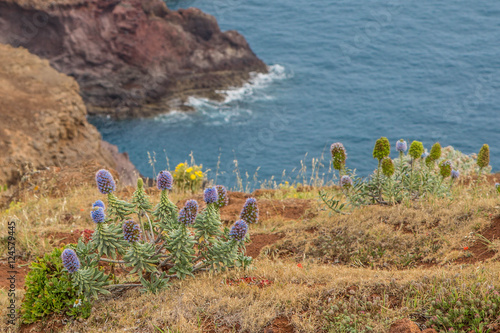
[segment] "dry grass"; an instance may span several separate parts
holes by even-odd
[[[492,218],[498,214],[499,195],[487,185],[470,184],[455,187],[453,196],[449,198],[430,198],[425,200],[408,202],[395,206],[370,206],[350,211],[348,215],[331,214],[318,202],[314,200],[310,210],[314,212],[314,217],[291,221],[279,216],[273,216],[250,228],[252,233],[282,233],[285,237],[265,249],[248,272],[234,271],[215,275],[206,273],[183,281],[171,281],[172,287],[158,295],[140,294],[137,289],[98,300],[88,321],[71,321],[65,328],[65,332],[163,332],[262,332],[278,318],[287,318],[297,332],[314,332],[319,331],[340,332],[348,330],[339,326],[343,319],[342,309],[359,314],[360,325],[369,325],[374,332],[385,332],[394,320],[409,316],[421,324],[425,324],[424,311],[444,286],[469,289],[479,283],[483,292],[488,286],[499,287],[500,266],[495,255],[483,262],[472,265],[455,264],[455,259],[476,255],[463,249],[481,240],[477,233],[490,225]],[[55,245],[46,239],[49,234],[94,228],[88,212],[92,202],[101,197],[92,185],[75,186],[60,196],[52,196],[42,192],[34,192],[0,213],[0,238],[5,240],[8,221],[15,220],[17,224],[17,254],[28,260],[51,250]],[[312,188],[304,189],[284,188],[279,190],[256,193],[259,198],[270,200],[278,207],[291,198],[302,200],[316,199],[317,189]],[[237,279],[247,275],[267,279],[273,283],[262,288],[245,284],[228,285],[224,281]],[[0,290],[0,306],[3,312],[8,300],[5,292]],[[487,249],[498,252],[498,240],[488,240]],[[125,188],[118,193],[119,197],[129,199],[133,189]],[[173,193],[172,201],[185,200],[189,195]],[[2,242],[1,255],[5,256],[5,242]],[[156,190],[151,190],[152,199],[156,202]]]

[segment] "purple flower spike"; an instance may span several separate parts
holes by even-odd
[[[101,207],[104,211],[105,209],[105,205],[103,201],[101,200],[97,200],[97,201],[93,203],[92,208],[99,207]]]
[[[104,211],[102,207],[95,207],[91,212],[90,214],[92,219],[95,223],[104,223],[106,218],[105,215]]]
[[[217,206],[220,208],[227,206],[229,203],[229,198],[227,194],[227,191],[225,187],[221,185],[216,185],[217,194],[218,194]]]
[[[353,181],[352,180],[348,175],[344,175],[343,177],[342,175],[340,182],[340,186],[343,188],[348,188],[352,186],[353,185]]]
[[[210,188],[207,188],[204,192],[204,199],[207,204],[209,204],[217,202],[218,198],[218,196],[217,189],[214,187]]]
[[[113,177],[110,172],[104,169],[100,169],[96,174],[96,177],[95,177],[98,189],[103,194],[108,194],[116,190],[116,185],[114,180]]]
[[[248,226],[246,222],[243,220],[237,220],[231,228],[229,235],[229,237],[237,241],[242,241],[244,240],[248,230]]]
[[[172,189],[173,182],[173,178],[170,172],[165,170],[159,173],[157,177],[157,188],[161,190],[168,190]]]
[[[407,150],[407,142],[402,139],[396,142],[396,151],[401,152],[406,152]]]
[[[178,220],[181,224],[182,223],[186,225],[189,225],[194,223],[197,215],[199,206],[196,200],[188,200],[183,208],[180,210]]]
[[[452,170],[451,173],[451,178],[456,179],[458,179],[460,176],[460,172],[457,170]]]
[[[240,218],[249,224],[258,222],[259,214],[259,208],[258,210],[257,202],[255,198],[248,198],[245,203],[240,215]]]
[[[80,266],[80,262],[74,250],[70,249],[65,249],[62,253],[61,257],[63,265],[68,271],[71,274],[79,270]]]
[[[123,229],[124,239],[129,242],[134,243],[132,242],[137,242],[140,240],[141,236],[141,230],[138,224],[132,220],[127,220],[129,221],[125,221],[123,225]]]

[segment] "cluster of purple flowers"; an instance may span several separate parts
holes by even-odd
[[[353,184],[353,182],[349,175],[345,175],[341,177],[340,184],[341,188],[348,188],[352,186]]]
[[[124,239],[128,241],[129,242],[137,242],[139,241],[141,237],[141,232],[142,234],[140,227],[136,222],[132,220],[128,220],[123,223],[123,229]]]
[[[61,257],[62,259],[63,266],[67,269],[69,273],[73,273],[79,270],[80,266],[80,262],[74,250],[70,249],[65,249],[62,253]]]
[[[400,139],[400,140],[396,142],[396,151],[403,153],[407,151],[407,142],[402,139]]]
[[[246,222],[244,220],[240,219],[241,220],[236,221],[232,227],[231,228],[229,235],[229,237],[237,241],[242,241],[244,240],[248,230],[248,226]]]
[[[209,204],[214,203],[218,201],[218,193],[216,187],[213,187],[205,189],[204,194],[204,199],[207,204]]]
[[[105,209],[105,205],[103,201],[101,200],[97,200],[97,201],[93,203],[92,208],[99,207],[101,207],[104,211]]]
[[[218,198],[217,202],[217,206],[220,208],[227,206],[229,203],[229,197],[228,197],[226,188],[222,185],[216,185],[215,187],[217,191]]]
[[[116,185],[114,180],[113,177],[110,172],[104,169],[100,169],[96,174],[96,177],[95,177],[98,189],[103,194],[108,194],[116,190]]]
[[[460,172],[457,170],[452,170],[451,173],[451,178],[454,179],[458,179],[460,175]]]
[[[240,215],[240,219],[244,220],[247,223],[256,223],[258,222],[259,214],[259,210],[257,204],[257,202],[255,198],[248,198],[245,203]]]
[[[198,212],[198,204],[196,200],[188,200],[183,208],[180,210],[178,220],[181,224],[189,225],[194,223]]]
[[[90,214],[92,219],[95,223],[104,223],[106,218],[105,213],[103,208],[99,206],[95,206],[92,210]]]
[[[160,190],[168,190],[172,189],[173,182],[173,178],[170,172],[165,170],[164,171],[160,171],[160,172],[157,177],[157,188]]]

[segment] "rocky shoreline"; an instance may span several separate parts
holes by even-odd
[[[195,8],[175,11],[168,9],[162,0],[61,0],[55,1],[25,0],[0,0],[0,43],[25,47],[32,53],[49,60],[52,67],[59,71],[75,78],[80,86],[80,93],[90,114],[104,114],[119,117],[153,116],[171,109],[188,109],[185,103],[190,95],[215,99],[223,98],[216,91],[243,84],[249,77],[251,72],[267,72],[267,67],[253,52],[243,36],[235,31],[222,32],[215,18]]]

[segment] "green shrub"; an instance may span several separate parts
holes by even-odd
[[[26,293],[21,307],[22,319],[23,323],[31,323],[53,313],[65,313],[69,315],[87,317],[90,315],[90,303],[84,301],[78,295],[78,290],[73,284],[69,273],[65,270],[61,261],[61,257],[62,249],[56,248],[53,251],[31,263],[30,270],[26,278]]]

